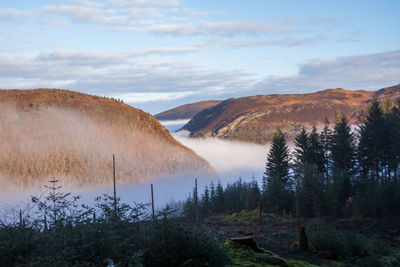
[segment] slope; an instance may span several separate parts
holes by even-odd
[[[220,103],[222,101],[218,100],[211,100],[207,101],[201,101],[199,102],[182,105],[177,107],[160,113],[154,116],[159,120],[171,120],[186,119],[190,119],[194,116],[199,112],[206,108],[212,107]]]
[[[338,110],[350,118],[352,123],[356,122],[357,116],[361,110],[365,109],[369,101],[375,97],[383,100],[386,96],[393,98],[400,95],[400,85],[382,89],[378,91],[367,91],[361,90],[355,91],[340,89],[330,89],[313,93],[303,94],[261,95],[239,98],[234,98],[226,100],[213,107],[205,109],[192,118],[183,128],[191,133],[191,137],[214,137],[259,143],[267,143],[271,138],[277,126],[281,127],[292,136],[297,132],[302,125],[309,127],[313,125],[319,126],[324,123],[325,118],[332,120],[336,111]]]
[[[112,153],[116,156],[118,181],[125,183],[138,183],[148,181],[154,178],[187,172],[210,171],[211,168],[208,163],[193,152],[175,140],[166,129],[151,115],[114,99],[95,96],[65,90],[47,89],[37,89],[35,90],[0,90],[0,177],[3,182],[10,182],[18,186],[30,187],[47,180],[51,177],[57,177],[65,184],[84,186],[110,184],[112,172]]]

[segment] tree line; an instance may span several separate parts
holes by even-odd
[[[400,152],[400,99],[393,101],[386,99],[381,103],[374,98],[369,104],[367,110],[359,115],[358,124],[354,126],[349,125],[349,119],[338,111],[336,112],[333,125],[326,119],[323,129],[318,131],[315,125],[309,132],[303,127],[296,136],[294,142],[294,147],[291,151],[288,145],[287,136],[278,128],[275,133],[268,154],[261,186],[254,179],[250,182],[245,182],[241,179],[224,187],[220,183],[207,185],[201,196],[195,189],[186,201],[184,207],[184,213],[189,216],[197,213],[203,216],[220,212],[237,212],[244,209],[252,210],[260,205],[264,211],[279,214],[296,212],[296,199],[298,204],[297,211],[301,217],[317,217],[324,216],[340,218],[346,217],[380,218],[400,215],[400,184],[399,180]]]

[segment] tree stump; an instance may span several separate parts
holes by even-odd
[[[299,236],[299,249],[302,251],[309,251],[308,243],[308,239],[306,235],[305,227],[303,226],[301,226]]]
[[[245,246],[249,248],[255,252],[257,252],[262,253],[263,251],[257,245],[252,236],[242,236],[240,237],[231,237],[230,240],[234,243],[236,243]]]

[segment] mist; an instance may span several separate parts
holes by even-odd
[[[179,131],[184,125],[181,120],[177,120],[173,121],[160,121],[164,126],[170,130],[174,138],[195,152],[200,156],[209,162],[212,167],[218,172],[212,179],[214,182],[221,181],[221,183],[225,185],[228,183],[233,182],[240,178],[246,181],[251,181],[253,178],[260,183],[265,169],[265,164],[269,145],[263,145],[236,141],[224,140],[217,138],[193,138],[189,137],[189,132],[184,130]]]
[[[60,119],[67,121],[68,127],[77,129],[74,135],[76,146],[83,141],[88,151],[93,151],[86,157],[100,157],[111,164],[111,157],[112,151],[118,148],[117,161],[117,194],[121,201],[128,204],[139,203],[151,203],[150,184],[154,185],[155,208],[160,209],[167,204],[185,200],[194,189],[194,180],[198,179],[198,189],[201,194],[205,188],[212,180],[215,184],[219,181],[224,185],[240,178],[246,181],[254,180],[261,182],[264,170],[268,146],[248,143],[224,140],[213,138],[190,138],[187,131],[174,132],[182,127],[188,121],[184,120],[162,122],[171,132],[174,138],[203,158],[215,169],[216,173],[194,172],[183,172],[172,175],[159,175],[150,180],[138,180],[134,183],[126,180],[125,173],[119,170],[125,164],[134,161],[126,150],[124,143],[119,144],[109,140],[113,139],[111,132],[105,137],[108,141],[100,138],[97,132],[102,131],[91,122],[82,117],[78,119],[77,115],[72,112],[63,113],[53,112],[51,120]],[[44,187],[53,176],[49,175],[41,178],[39,183],[36,183],[30,187],[22,188],[14,183],[9,183],[9,177],[0,174],[2,187],[0,199],[0,215],[20,209],[24,210],[31,206],[30,197],[44,195],[49,190]],[[56,175],[64,192],[69,192],[73,195],[81,195],[81,203],[93,206],[95,197],[105,194],[113,195],[113,189],[111,185],[112,173],[109,165],[107,170],[103,170],[101,174],[103,180],[108,182],[103,185],[95,185],[77,186],[70,182],[72,178],[67,175]],[[17,132],[23,130],[18,128],[15,135],[20,139],[27,154],[33,151],[37,155],[41,151],[48,149],[35,143],[36,136],[30,136],[24,139],[25,135]],[[110,146],[103,145],[112,142]],[[96,175],[95,171],[92,176]],[[56,136],[52,138],[60,138]]]

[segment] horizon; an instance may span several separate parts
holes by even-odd
[[[214,1],[154,0],[48,0],[29,2],[18,0],[0,2],[0,88],[59,88],[121,99],[126,103],[150,113],[155,114],[180,105],[207,100],[221,100],[229,98],[265,94],[309,93],[332,88],[343,88],[353,90],[376,90],[400,83],[400,35],[395,33],[400,24],[397,18],[400,7],[399,1],[337,1],[333,2],[272,0],[244,2],[240,1]]]

